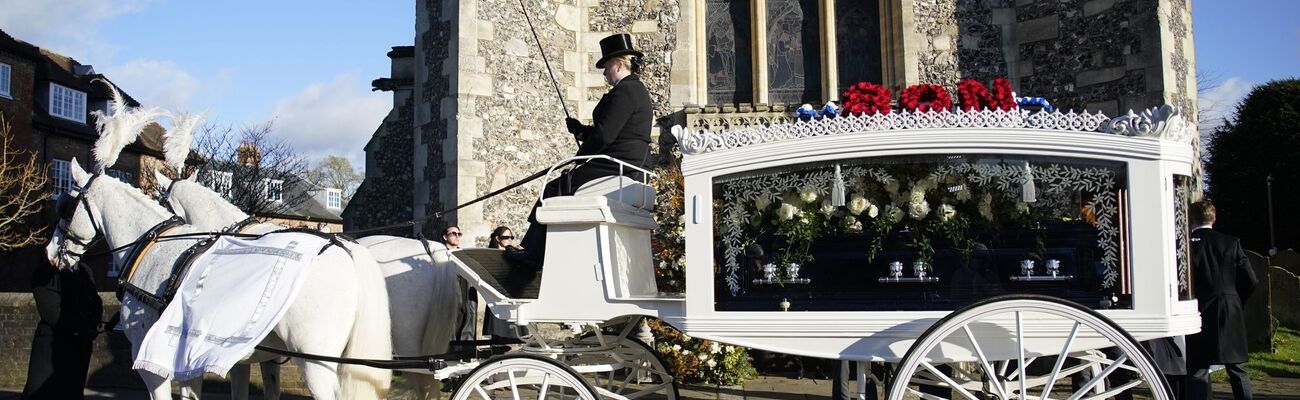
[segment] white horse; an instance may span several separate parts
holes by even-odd
[[[377,269],[368,251],[358,246],[349,247],[351,257],[342,249],[331,247],[315,260],[296,298],[264,343],[268,345],[304,353],[355,358],[388,359],[391,355],[386,295]],[[101,177],[94,179],[74,159],[69,168],[75,184],[82,189],[73,201],[76,211],[69,209],[56,229],[46,250],[51,263],[60,268],[67,268],[76,264],[100,233],[110,249],[130,245],[155,226],[173,217],[163,207],[134,188],[114,179]],[[312,396],[318,399],[386,398],[392,371],[297,359]],[[157,291],[164,285],[177,258],[200,238],[173,238],[155,242],[141,258],[130,282],[147,291]],[[159,313],[128,293],[124,298],[121,311],[125,333],[133,344],[133,356],[151,325],[157,320]],[[141,375],[154,399],[171,399],[170,379],[142,370]],[[183,225],[167,231],[168,236],[200,231],[191,225]],[[122,263],[127,256],[121,252],[113,254],[115,262]]]
[[[448,343],[455,337],[457,312],[464,298],[456,282],[456,275],[445,246],[441,243],[398,237],[377,235],[358,239],[359,243],[368,248],[375,258],[384,277],[388,293],[394,353],[401,355],[440,354],[448,351]],[[248,215],[211,189],[195,181],[193,174],[187,179],[173,180],[155,171],[155,177],[161,198],[174,213],[200,229],[217,230],[227,229],[247,219]],[[426,374],[409,374],[419,398],[436,397],[439,383]],[[256,233],[283,228],[270,224],[255,224],[244,228],[243,232]],[[243,392],[247,392],[245,379]]]

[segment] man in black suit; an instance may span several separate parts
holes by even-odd
[[[577,156],[606,155],[641,168],[646,167],[649,157],[653,111],[648,91],[637,75],[643,54],[633,48],[631,35],[624,33],[610,36],[600,41],[602,56],[595,65],[603,74],[611,89],[601,99],[593,110],[593,125],[585,125],[573,118],[566,118],[567,129],[580,143]],[[607,160],[590,160],[547,183],[542,198],[570,195],[584,184],[601,177],[620,174],[619,164]],[[536,220],[536,210],[542,204],[538,201],[529,216],[530,227],[520,243],[524,251],[506,251],[507,259],[517,265],[535,269],[541,266],[544,257],[546,241],[546,228]],[[622,175],[641,179],[641,174],[631,170],[623,170]]]
[[[27,377],[22,399],[82,399],[88,366],[102,316],[102,303],[88,269],[81,265],[61,270],[49,265],[40,265],[33,273],[33,294],[40,319],[33,337]]]
[[[1192,204],[1189,213],[1194,226],[1191,238],[1193,289],[1199,304],[1202,321],[1201,332],[1187,337],[1187,357],[1189,377],[1186,393],[1190,400],[1210,399],[1212,394],[1208,371],[1212,365],[1224,365],[1228,373],[1235,399],[1252,399],[1251,382],[1241,364],[1247,362],[1248,354],[1242,304],[1254,290],[1257,280],[1238,238],[1216,231],[1212,227],[1216,220],[1216,210],[1211,202],[1203,200]]]

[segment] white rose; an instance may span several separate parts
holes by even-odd
[[[877,206],[873,204],[872,204],[868,206],[867,212],[868,216],[872,218],[876,218],[879,214],[879,210]]]
[[[1029,213],[1030,209],[1028,203],[1024,202],[1017,202],[1016,207],[1017,211],[1018,211],[1023,214],[1024,213]]]
[[[926,217],[931,210],[928,202],[924,200],[920,200],[919,202],[914,201],[908,203],[908,214],[912,219],[920,220]]]
[[[887,182],[885,187],[887,192],[891,193],[897,193],[899,189],[899,185],[897,181],[890,181],[888,182]]]
[[[710,351],[715,354],[719,353],[721,350],[721,346],[719,343],[715,342],[711,342],[710,345]]]
[[[872,206],[870,202],[862,196],[856,194],[850,201],[848,205],[849,211],[854,215],[859,215],[866,210],[868,206]]]
[[[771,200],[766,194],[762,194],[754,200],[755,207],[760,210],[764,210],[771,205]]]
[[[942,222],[948,222],[951,218],[955,216],[956,212],[955,208],[950,205],[946,204],[941,204],[938,211],[938,216]]]
[[[818,199],[818,194],[815,188],[807,187],[802,190],[799,195],[801,200],[806,204],[811,204]]]
[[[828,217],[832,215],[836,211],[836,207],[831,204],[829,200],[823,200],[820,210],[822,214]]]
[[[707,354],[703,354],[698,358],[702,361],[706,361],[710,359],[710,356]]]
[[[794,218],[799,212],[798,208],[788,203],[783,202],[780,207],[778,211],[778,216],[781,221],[788,221]]]
[[[708,360],[706,363],[706,365],[710,368],[715,368],[717,364],[715,360]]]
[[[972,196],[970,190],[963,189],[958,191],[956,195],[956,199],[964,202],[970,200]]]
[[[693,353],[689,350],[682,350],[682,354],[685,355],[689,355]]]
[[[850,232],[861,232],[863,228],[862,222],[855,217],[850,216],[850,217],[844,219],[845,229]]]
[[[923,202],[925,197],[924,189],[920,188],[914,187],[909,193],[908,201],[912,203],[916,203]]]
[[[888,205],[885,210],[885,218],[892,223],[896,223],[900,221],[903,217],[904,213],[901,209],[893,205]]]
[[[671,348],[675,351],[681,351],[682,349],[682,347],[678,344],[674,344]]]

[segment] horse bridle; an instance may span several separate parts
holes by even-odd
[[[168,201],[173,192],[174,185],[181,179],[172,180],[164,191],[161,191],[157,200],[163,208],[175,215],[177,214]]]
[[[56,255],[60,257],[67,255],[75,256],[79,261],[94,244],[103,237],[102,231],[85,199],[93,183],[101,176],[99,172],[90,177],[86,184],[78,189],[75,196],[66,191],[57,198],[55,208],[61,224],[70,225],[78,206],[85,210],[96,235],[86,241],[71,236],[69,230],[65,228],[63,238]],[[83,247],[81,253],[68,250],[67,242],[71,242]]]

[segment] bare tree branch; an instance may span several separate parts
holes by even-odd
[[[286,141],[273,137],[273,122],[269,121],[261,124],[244,127],[237,131],[230,127],[204,126],[196,141],[196,149],[207,161],[199,170],[199,181],[221,192],[236,206],[249,214],[283,214],[292,210],[294,206],[308,200],[308,191],[291,189],[306,184],[302,177],[307,169],[307,162]],[[278,200],[269,195],[277,191],[281,194]]]
[[[342,191],[344,202],[350,200],[364,178],[363,174],[355,170],[347,158],[336,155],[329,155],[320,160],[315,166],[308,171],[307,178],[320,186],[338,189]]]
[[[45,239],[44,227],[37,224],[35,219],[41,211],[48,196],[46,190],[47,178],[45,168],[39,163],[33,153],[15,147],[13,134],[6,119],[0,114],[0,251],[9,251],[40,243]]]

